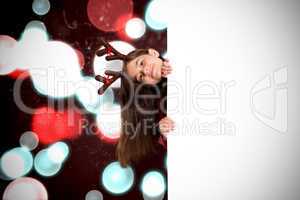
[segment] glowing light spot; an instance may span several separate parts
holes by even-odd
[[[66,159],[69,154],[69,148],[67,144],[63,142],[56,142],[56,143],[51,145],[48,149],[48,153],[49,159],[55,163],[61,163]]]
[[[104,75],[105,70],[108,70],[121,71],[123,67],[123,62],[119,60],[107,61],[105,60],[105,56],[100,57],[96,56],[95,55],[94,64],[94,70],[95,74],[100,75]],[[126,55],[127,54],[135,49],[133,46],[128,43],[121,41],[113,41],[108,43],[111,45],[121,53]],[[110,87],[120,87],[120,80],[118,80],[114,82]],[[103,47],[99,48],[102,49]]]
[[[150,198],[162,196],[164,195],[166,189],[166,185],[164,177],[160,172],[156,171],[151,171],[147,173],[143,178],[141,186],[141,189],[144,195],[149,198],[150,196]]]
[[[18,147],[10,150],[3,154],[1,158],[1,170],[4,174],[7,177],[13,179],[23,176],[30,172],[32,168],[33,164],[33,159],[32,155],[28,149],[20,147]]]
[[[96,81],[94,77],[87,77],[83,79],[83,81],[78,82],[76,86],[76,96],[78,99],[88,111],[97,114],[99,114],[101,105],[110,104],[112,104],[114,100],[114,96],[113,92],[111,88],[108,88],[103,95],[99,96],[98,94],[98,90],[103,84],[97,81]]]
[[[35,179],[28,177],[23,177],[15,180],[10,183],[9,184],[6,188],[3,194],[3,199],[6,200],[26,200],[24,199],[31,200],[47,200],[48,196],[47,191],[43,184],[38,181]]]
[[[162,30],[166,28],[167,26],[167,16],[168,12],[166,12],[168,9],[168,5],[166,1],[156,0],[154,0],[150,2],[146,10],[145,17],[146,22],[152,29],[157,30]]]
[[[48,13],[50,9],[50,4],[49,0],[34,0],[32,6],[32,8],[35,14],[36,13],[38,15],[44,15]]]
[[[116,139],[120,137],[121,127],[121,106],[118,104],[114,104],[110,105],[104,104],[106,105],[100,106],[100,110],[98,115],[97,116],[96,120],[97,122],[97,126],[98,126],[101,133],[104,137],[112,139]]]
[[[48,67],[46,59],[47,57],[43,53],[48,40],[48,36],[47,31],[45,26],[42,22],[34,20],[28,23],[25,28],[19,41],[15,43],[13,47],[7,49],[1,54],[0,59],[0,63],[11,68],[10,73],[13,70],[27,70],[32,67],[37,67],[42,68],[46,65]]]
[[[8,74],[11,78],[16,79],[22,78],[23,79],[28,78],[30,75],[28,71],[29,70],[23,70],[17,69],[12,72]]]
[[[46,144],[53,143],[60,140],[67,139],[73,139],[78,137],[81,135],[82,127],[83,122],[81,114],[77,111],[72,109],[57,111],[51,108],[45,107],[41,107],[43,108],[36,109],[34,114],[32,118],[32,131],[38,135],[39,139],[42,144]]]
[[[126,27],[125,29],[128,36],[134,39],[135,39],[139,38],[143,36],[146,30],[146,27],[144,21],[138,18],[133,18],[127,22]]]
[[[34,162],[34,167],[37,172],[41,175],[47,177],[53,176],[57,174],[60,171],[61,167],[61,163],[53,162],[48,153],[48,149],[44,149],[39,152],[38,153],[35,157]]]
[[[85,197],[85,200],[103,200],[103,196],[101,192],[97,190],[92,190],[88,192]]]
[[[131,18],[133,13],[133,4],[132,0],[89,0],[88,4],[87,5],[87,11],[88,17],[91,23],[97,28],[103,31],[110,32],[117,31],[123,29],[127,20]]]
[[[40,54],[36,55],[39,60],[39,67],[31,67],[30,72],[33,82],[35,89],[42,94],[57,98],[69,97],[75,93],[75,86],[77,82],[81,80],[81,72],[76,51],[72,47],[65,43],[58,41],[51,41],[46,44],[43,50],[41,50]]]
[[[84,56],[82,52],[76,49],[75,48],[76,54],[77,54],[80,67],[82,70],[84,68],[85,62]]]
[[[104,170],[102,176],[102,183],[105,189],[110,192],[114,194],[122,194],[128,191],[132,186],[134,182],[134,173],[131,167],[123,168],[120,166],[119,162],[113,162],[107,166]]]
[[[23,147],[25,147],[29,149],[29,150],[33,150],[34,149],[38,146],[39,140],[38,136],[34,132],[28,131],[24,133],[23,133],[19,140],[20,145]]]
[[[14,59],[11,60],[11,65],[19,69],[23,70],[27,70],[33,67],[43,68],[43,66],[47,66],[46,63],[46,56],[42,54],[45,51],[48,40],[48,34],[44,23],[40,21],[35,20],[28,23],[25,28],[18,43],[15,46],[11,54]]]
[[[4,75],[8,74],[12,72],[16,69],[15,67],[11,65],[11,60],[13,59],[12,52],[17,42],[15,39],[9,36],[5,35],[0,35],[0,71],[0,75]]]
[[[22,34],[21,38],[19,42],[24,43],[29,46],[39,45],[39,43],[47,42],[49,39],[48,32],[47,34],[47,29],[44,23],[40,21],[36,20],[32,20],[34,21],[30,21],[26,26]]]

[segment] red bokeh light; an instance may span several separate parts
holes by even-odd
[[[127,21],[132,17],[133,13],[133,4],[132,0],[89,0],[87,7],[87,11],[88,17],[90,21],[94,26],[100,30],[107,32],[111,32],[118,31],[124,28]]]
[[[14,79],[22,78],[22,79],[26,78],[30,76],[29,72],[27,70],[23,70],[17,69],[12,72],[7,75]]]
[[[85,61],[84,56],[82,52],[76,49],[75,50],[78,57],[79,63],[79,64],[82,70],[84,67]]]
[[[76,111],[72,109],[65,110],[61,111],[55,111],[54,109],[47,107],[44,107],[37,109],[32,119],[32,131],[38,135],[40,142],[44,144],[48,144],[64,139],[72,139],[76,138],[80,136],[82,132],[82,118],[81,114]]]

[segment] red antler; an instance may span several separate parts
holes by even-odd
[[[102,56],[106,54],[109,54],[105,57],[107,61],[111,60],[126,60],[126,55],[123,54],[119,52],[114,48],[107,42],[102,38],[100,38],[105,48],[97,51],[96,54],[98,56]],[[116,72],[117,71],[106,70],[105,73],[106,77],[100,76],[102,75],[97,75],[95,78],[96,80],[101,82],[105,84],[98,90],[98,94],[101,95],[102,95],[109,86],[121,76],[122,76],[122,71]]]
[[[109,54],[105,57],[107,61],[111,60],[126,60],[126,55],[123,54],[118,51],[114,48],[107,42],[102,38],[99,39],[102,41],[102,42],[105,48],[97,51],[96,54],[98,56],[102,56],[106,54]]]
[[[98,90],[98,94],[101,95],[102,95],[109,86],[120,77],[122,76],[122,72],[118,72],[109,70],[106,70],[105,73],[106,77],[100,76],[102,75],[97,75],[95,78],[96,80],[101,82],[105,84]]]

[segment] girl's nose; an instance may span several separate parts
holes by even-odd
[[[145,75],[149,75],[151,70],[151,68],[149,64],[145,63],[145,65],[143,67],[143,71]]]

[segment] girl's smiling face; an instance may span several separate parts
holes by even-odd
[[[162,76],[162,71],[163,61],[159,58],[159,54],[156,50],[152,49],[148,49],[148,54],[141,55],[139,56],[127,63],[126,70],[127,73],[129,77],[138,82],[144,83],[147,84],[152,84],[152,85],[156,84],[161,80]]]

